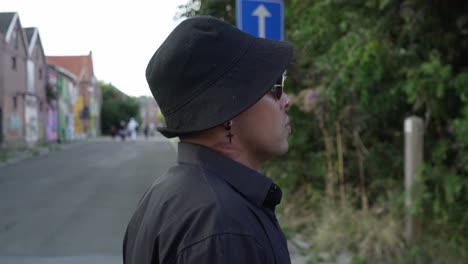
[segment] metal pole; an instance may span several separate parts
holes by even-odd
[[[406,211],[404,235],[406,240],[410,242],[416,237],[419,230],[416,217],[410,212],[413,205],[414,198],[417,194],[418,186],[421,180],[419,176],[423,159],[423,145],[424,123],[422,119],[413,115],[412,117],[406,118],[404,122],[405,142],[405,178],[404,182],[405,186],[405,205]]]

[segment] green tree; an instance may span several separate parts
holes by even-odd
[[[188,0],[187,3],[179,6],[179,11],[175,16],[176,20],[184,17],[192,17],[198,15],[207,15],[216,17],[224,20],[233,24],[235,24],[235,0]]]
[[[139,119],[139,106],[138,99],[134,97],[130,97],[123,93],[110,83],[99,82],[102,90],[102,96],[103,100],[101,112],[101,122],[103,133],[107,134],[110,133],[111,127],[115,126],[117,129],[121,120],[127,122],[132,117]]]
[[[364,217],[370,219],[374,211],[392,212],[401,208],[403,164],[403,119],[413,114],[425,118],[424,167],[422,174],[424,185],[415,210],[421,217],[423,232],[427,239],[421,243],[425,248],[421,254],[431,261],[457,261],[468,258],[466,247],[468,232],[468,143],[466,139],[468,134],[468,50],[468,5],[466,1],[376,0],[285,0],[285,39],[294,44],[295,58],[288,72],[286,92],[292,95],[293,104],[289,112],[293,127],[288,155],[268,164],[264,169],[285,187],[285,194],[293,204],[283,205],[283,212],[304,213],[317,212],[320,204],[350,204],[357,213],[365,212]],[[224,18],[234,24],[234,1],[192,0],[182,7],[180,16],[209,15]],[[358,245],[365,238],[359,237],[355,244],[345,249],[363,253],[370,263],[384,263],[378,249],[370,253]],[[310,227],[319,229],[315,224],[309,223]]]

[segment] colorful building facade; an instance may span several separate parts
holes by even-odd
[[[76,78],[73,74],[62,68],[49,65],[48,69],[49,79],[49,87],[55,94],[56,99],[51,101],[50,108],[51,112],[56,111],[56,117],[48,121],[52,128],[56,128],[56,131],[50,130],[53,135],[57,134],[56,139],[60,142],[67,142],[75,139],[75,124],[74,107],[73,102],[76,101]]]
[[[69,72],[76,76],[76,81],[77,93],[75,98],[72,98],[73,104],[75,135],[80,138],[85,137],[94,137],[100,135],[101,133],[100,111],[102,103],[102,98],[101,91],[94,73],[92,55],[91,51],[88,55],[80,56],[48,56],[46,61],[51,65],[65,69]]]
[[[38,29],[34,28],[23,28],[17,12],[0,13],[0,147],[29,146],[49,142],[62,142],[100,135],[100,111],[102,102],[101,91],[94,73],[92,56],[92,52],[84,56],[60,56],[46,57],[44,51]]]

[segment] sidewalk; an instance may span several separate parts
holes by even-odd
[[[29,158],[43,155],[53,151],[59,150],[70,147],[74,145],[80,143],[88,141],[86,140],[79,140],[63,143],[59,143],[53,142],[55,143],[41,144],[36,146],[30,147],[23,147],[7,149],[0,149],[0,167],[15,163]]]
[[[177,145],[179,141],[178,137],[168,139],[159,133],[156,133],[155,135],[147,137],[147,138],[140,134],[137,134],[136,142],[166,142],[170,143],[175,152],[177,152]],[[88,140],[91,141],[100,141],[113,142],[113,141],[117,142],[122,141],[120,137],[111,138],[113,137],[106,135],[103,136],[98,137],[94,138]],[[131,138],[126,137],[125,142],[132,142]]]
[[[95,137],[84,139],[80,139],[63,143],[59,143],[55,142],[46,144],[41,144],[36,146],[30,147],[23,147],[8,149],[0,149],[0,167],[15,163],[28,158],[33,157],[40,156],[48,153],[54,151],[60,150],[78,144],[87,142],[108,141],[120,141],[120,138],[113,139],[109,136],[103,136]],[[138,135],[137,141],[154,141],[158,142],[162,141],[169,142],[174,150],[177,151],[177,145],[178,139],[168,139],[159,134],[145,139],[142,135]],[[132,141],[127,138],[126,141]]]

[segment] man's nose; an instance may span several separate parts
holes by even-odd
[[[290,104],[290,100],[287,94],[285,93],[283,93],[280,99],[281,106],[284,107],[285,110],[289,109]]]

